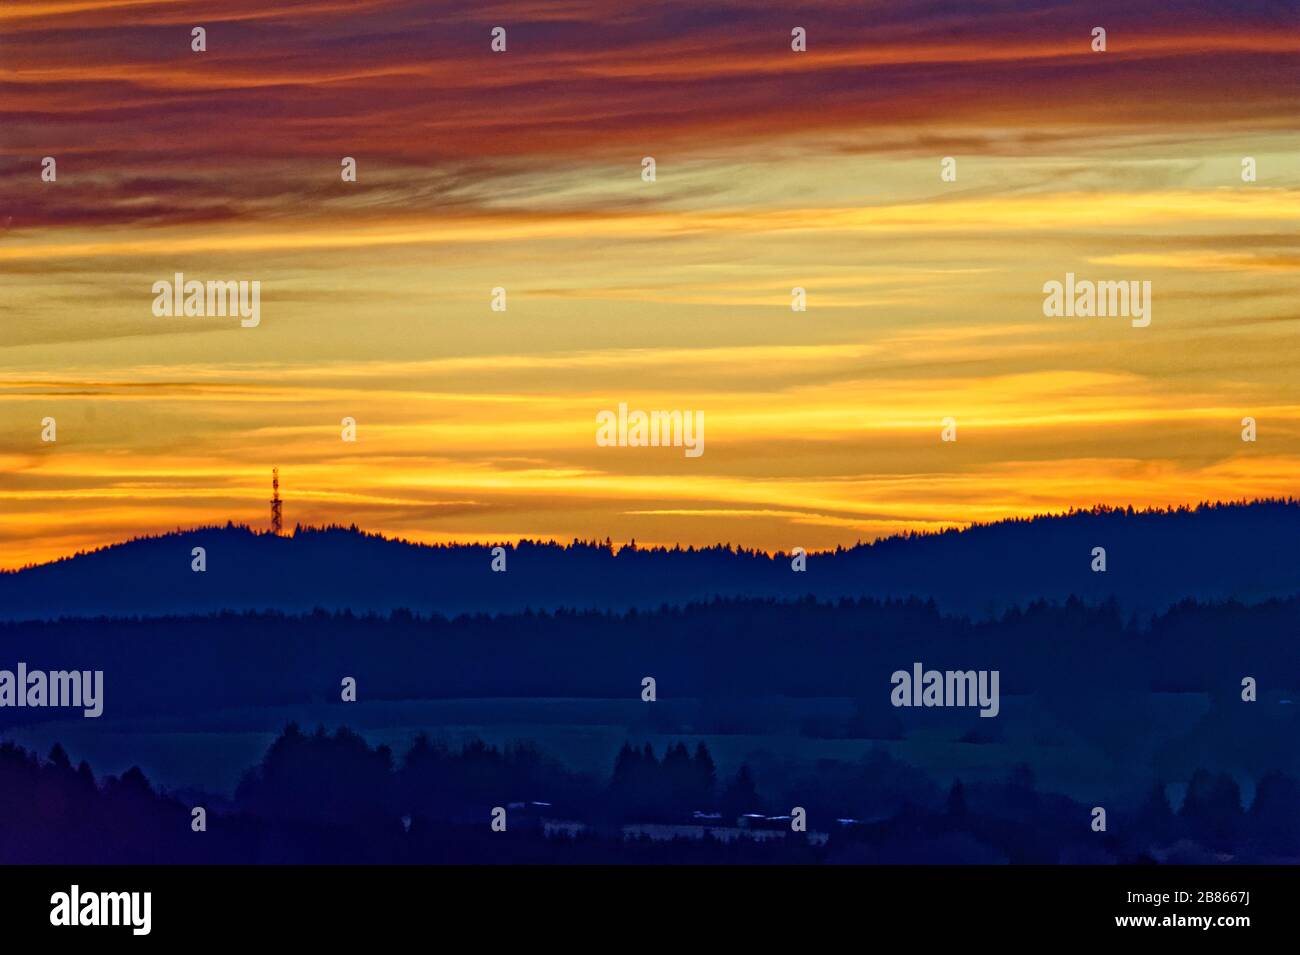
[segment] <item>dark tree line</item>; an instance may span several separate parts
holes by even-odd
[[[627,743],[614,758],[608,780],[575,775],[527,743],[499,749],[476,741],[455,750],[420,736],[398,763],[388,747],[371,745],[350,730],[303,732],[291,724],[271,746],[260,764],[247,772],[231,806],[211,806],[205,833],[193,830],[193,801],[156,790],[137,768],[98,780],[85,761],[74,767],[58,744],[45,759],[10,743],[0,744],[0,864],[60,863],[629,862],[897,862],[1286,861],[1300,856],[1300,779],[1277,771],[1262,775],[1248,810],[1231,775],[1201,770],[1193,774],[1177,812],[1160,784],[1136,805],[1112,804],[1105,833],[1091,831],[1089,806],[1037,789],[1029,767],[1018,768],[1002,783],[937,787],[911,768],[876,752],[859,767],[876,792],[824,779],[774,781],[762,792],[747,766],[721,781],[707,747],[674,743],[661,755]],[[824,846],[792,832],[775,843],[715,839],[625,840],[620,826],[628,821],[733,828],[741,813],[788,812],[795,797],[808,809],[811,830],[830,834]],[[546,818],[579,823],[573,833],[545,833]],[[508,808],[506,833],[490,830],[490,810]]]
[[[1300,690],[1300,597],[1248,605],[1235,602],[1180,604],[1148,620],[1124,614],[1115,603],[1034,603],[983,622],[946,615],[926,601],[717,599],[684,607],[622,614],[590,611],[440,618],[397,612],[382,617],[320,612],[298,616],[251,614],[0,624],[0,636],[10,655],[36,669],[103,669],[106,718],[194,714],[215,709],[338,701],[340,675],[356,677],[361,701],[484,697],[635,698],[647,673],[657,678],[660,700],[699,698],[718,702],[767,696],[848,697],[888,705],[891,673],[920,659],[927,667],[1000,670],[1002,694],[1040,694],[1059,701],[1064,717],[1116,692],[1206,692],[1225,700],[1238,696],[1242,675],[1258,677],[1262,694]],[[63,718],[67,711],[0,710],[0,727],[7,721]],[[885,731],[891,719],[866,712],[863,720]]]

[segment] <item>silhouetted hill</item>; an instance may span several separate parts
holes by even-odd
[[[1124,611],[1157,612],[1183,598],[1258,600],[1300,592],[1300,501],[1287,499],[1158,511],[1099,509],[974,526],[967,530],[897,537],[807,557],[806,573],[793,572],[790,556],[723,547],[675,549],[614,548],[594,543],[524,543],[506,548],[507,571],[493,573],[491,547],[476,545],[425,546],[346,528],[297,528],[292,536],[277,537],[232,524],[143,538],[0,576],[0,619],[37,619],[61,616],[190,614],[224,610],[343,610],[384,612],[396,608],[448,614],[561,608],[619,609],[676,605],[717,596],[778,597],[932,597],[944,611],[989,614],[1036,599],[1063,599],[1073,595],[1095,602],[1113,598]],[[206,548],[206,573],[190,569],[194,547]],[[1095,547],[1106,548],[1106,573],[1091,570]]]

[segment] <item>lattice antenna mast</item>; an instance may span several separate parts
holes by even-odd
[[[273,497],[270,502],[271,506],[271,518],[272,530],[274,534],[280,535],[282,531],[282,502],[279,491],[278,467],[273,468]]]

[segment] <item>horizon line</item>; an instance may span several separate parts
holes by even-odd
[[[300,533],[340,531],[419,548],[451,550],[466,548],[518,547],[523,545],[560,547],[564,551],[576,546],[604,548],[616,557],[625,550],[671,553],[724,550],[735,553],[761,554],[770,558],[790,556],[797,544],[790,550],[772,550],[721,541],[706,545],[652,543],[638,544],[635,537],[617,542],[607,535],[604,540],[575,537],[569,540],[518,536],[486,541],[423,542],[400,536],[365,530],[356,524],[295,524],[291,532],[280,533],[229,520],[224,524],[207,524],[143,534],[82,550],[41,562],[0,569],[0,575],[13,575],[75,560],[134,544],[207,531],[244,530],[257,537],[280,537],[291,541]],[[992,520],[963,522],[963,526],[932,529],[911,529],[832,548],[803,549],[807,556],[835,554],[892,542],[963,534],[973,530],[1005,524],[1021,524],[1083,516],[1101,516],[1115,514],[1138,516],[1184,514],[1227,508],[1247,508],[1263,505],[1300,506],[1300,497],[1269,497],[1205,500],[1194,504],[1151,505],[1139,508],[1099,503],[1056,511],[1047,510],[1027,517],[1010,515]]]

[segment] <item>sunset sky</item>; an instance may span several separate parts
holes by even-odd
[[[148,533],[231,520],[267,526],[271,467],[280,466],[287,524],[344,523],[424,541],[588,538],[815,549],[896,533],[1104,503],[1140,506],[1297,494],[1300,457],[1300,4],[1288,2],[1142,4],[1061,2],[869,2],[802,4],[574,0],[489,3],[30,0],[0,4],[0,567],[11,568]],[[242,329],[236,317],[154,317],[152,284],[186,278],[262,282],[261,326]],[[597,447],[596,414],[618,407],[705,412],[705,450]],[[1151,281],[1153,319],[1044,317],[1044,282],[1079,279]],[[1258,419],[1258,442],[1241,441],[1241,418]],[[807,28],[807,53],[790,51],[793,27]],[[506,27],[507,52],[490,51],[492,27]],[[341,181],[342,157],[356,157],[358,182]],[[941,419],[957,419],[958,441],[940,441]],[[207,29],[207,52],[191,52],[192,27]],[[57,443],[40,441],[44,417],[57,419]],[[807,312],[790,310],[793,287],[807,289]],[[357,442],[340,440],[343,417],[357,419]],[[40,180],[44,156],[57,159],[57,182]],[[507,312],[488,307],[495,286],[507,289]],[[1107,29],[1107,52],[1090,49],[1094,26]],[[940,181],[946,156],[957,159],[957,182]],[[1258,181],[1242,182],[1242,158],[1254,157]],[[657,160],[657,181],[641,180],[645,156]]]

